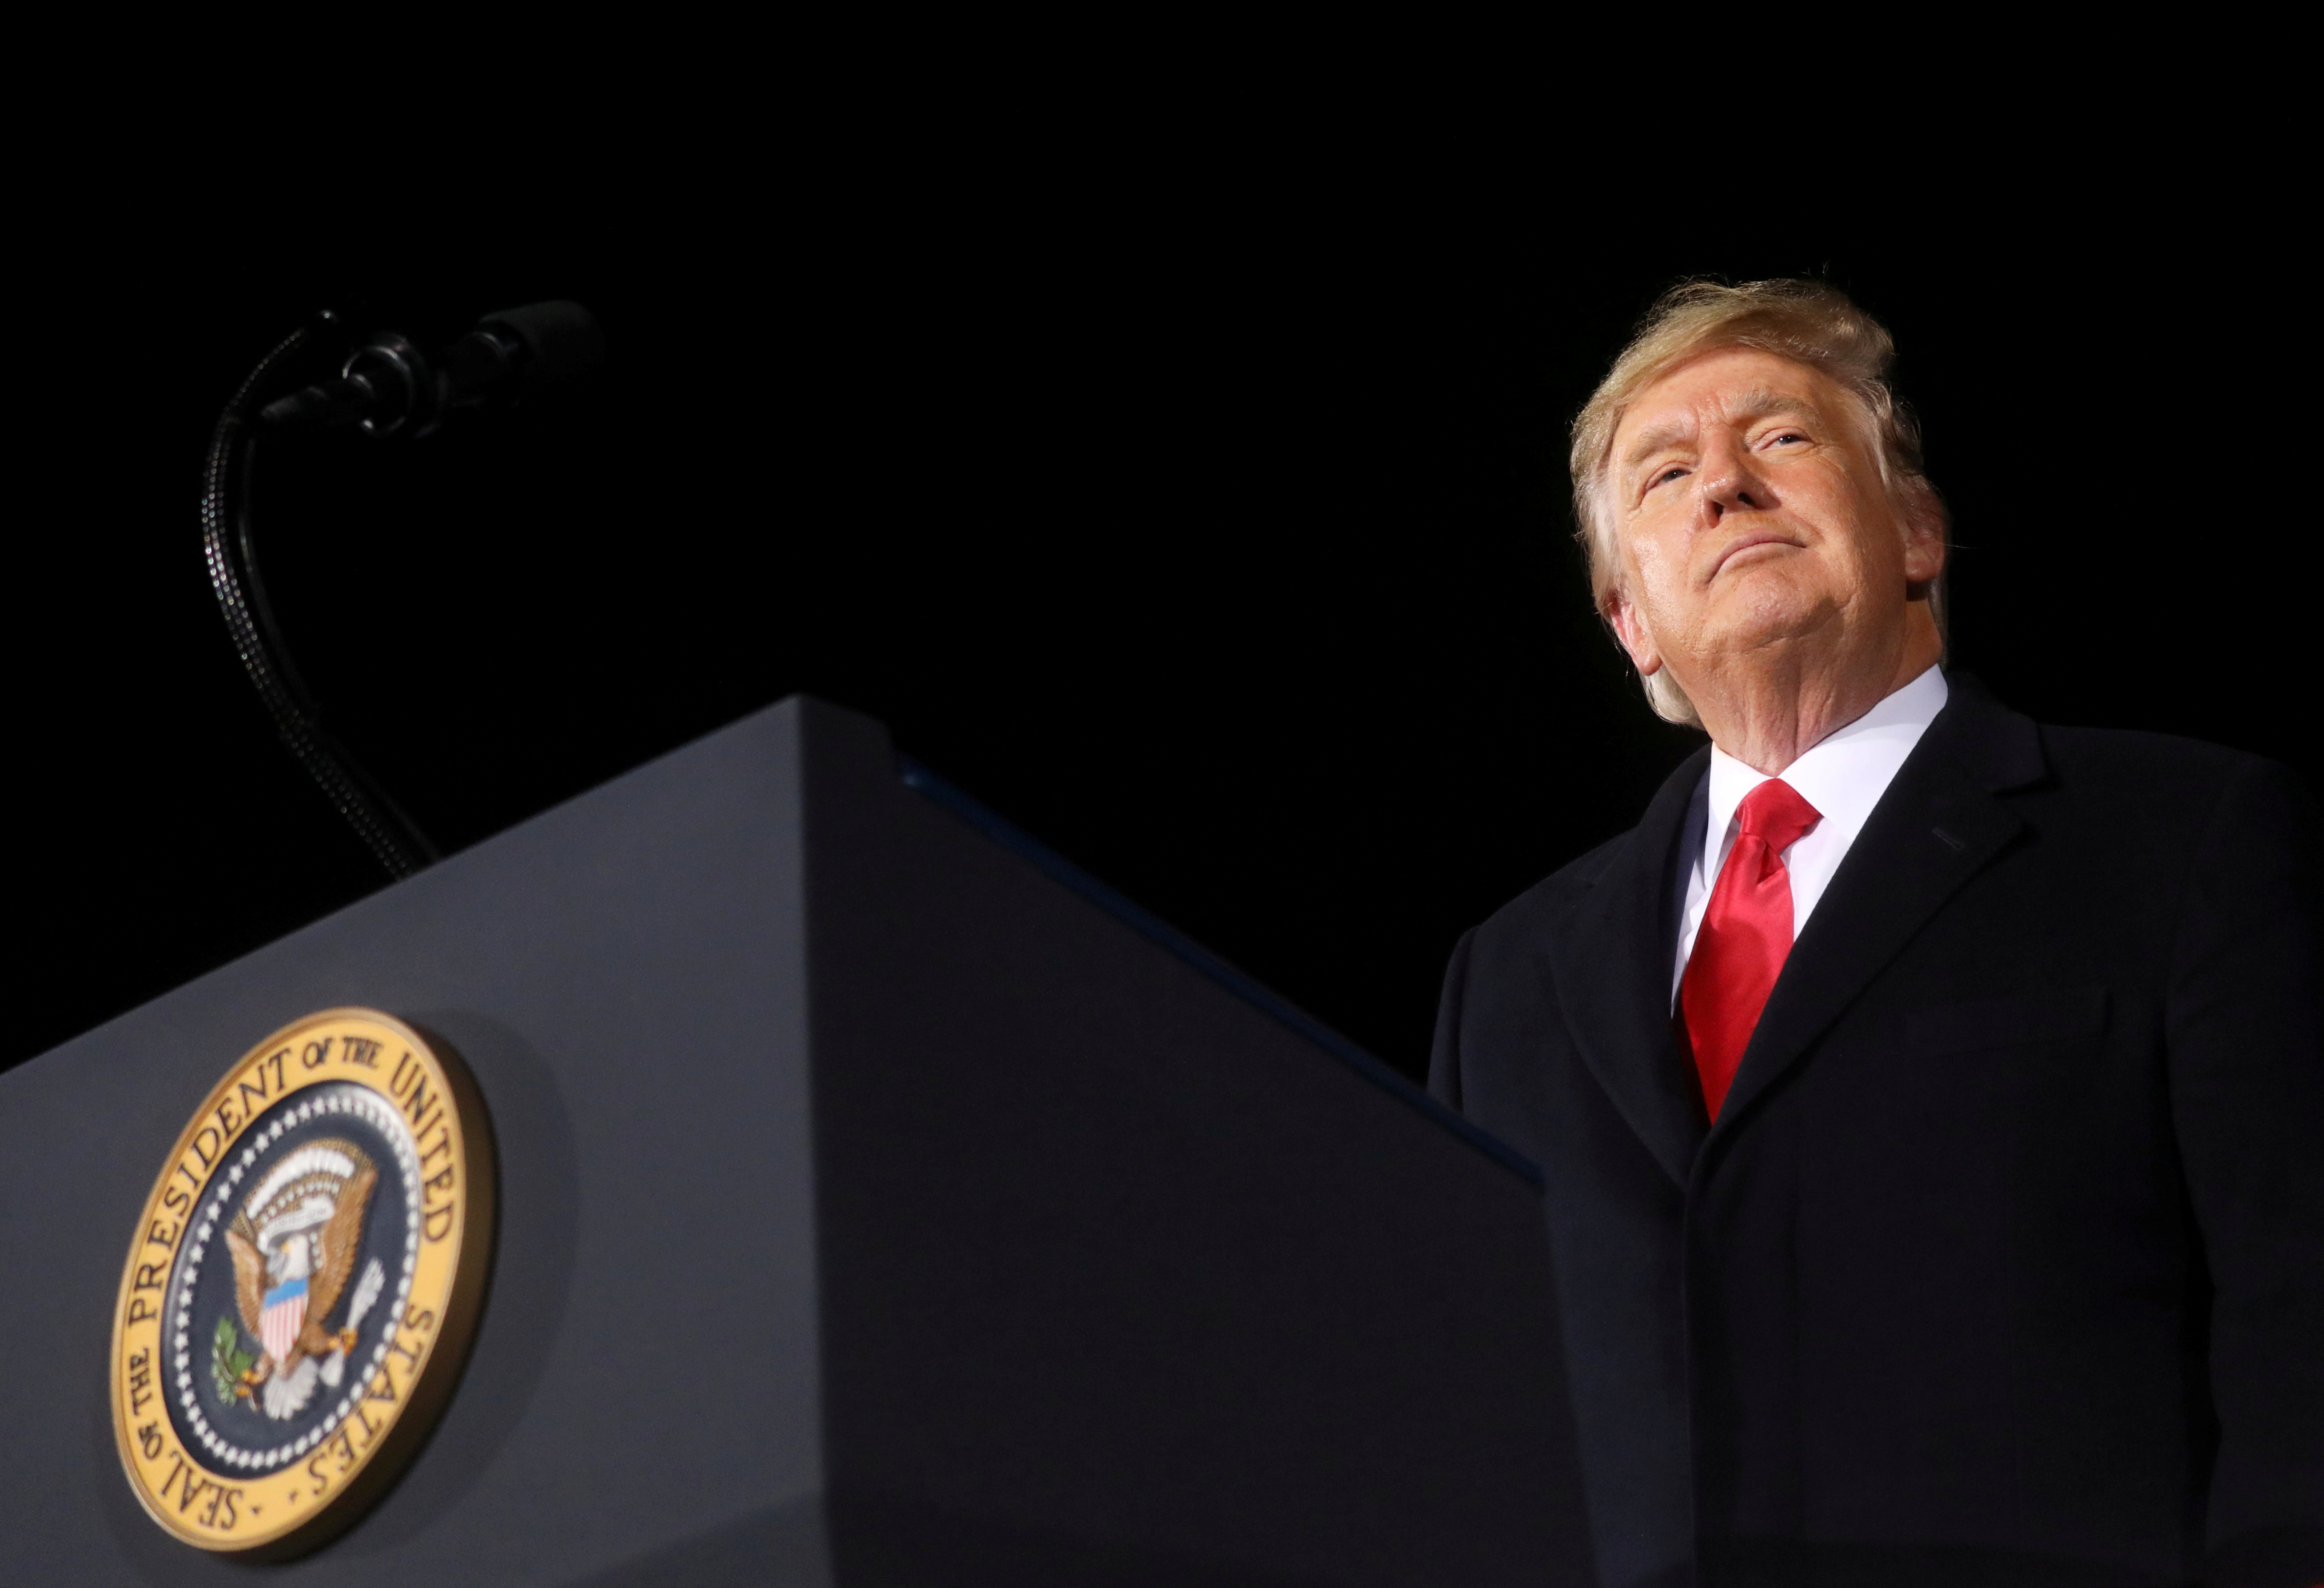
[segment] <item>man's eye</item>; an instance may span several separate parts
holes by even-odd
[[[1773,438],[1773,443],[1777,445],[1792,442],[1803,441],[1807,439],[1802,434],[1795,432],[1785,432]]]
[[[1663,470],[1649,482],[1649,488],[1683,476],[1685,469],[1674,466]]]

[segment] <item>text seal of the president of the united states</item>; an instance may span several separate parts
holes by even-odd
[[[382,1493],[419,1445],[454,1387],[481,1302],[493,1223],[493,1159],[480,1096],[455,1055],[394,1019],[367,1009],[334,1009],[298,1020],[252,1048],[205,1097],[161,1166],[134,1235],[115,1311],[110,1366],[115,1430],[126,1474],[146,1510],[171,1535],[204,1549],[277,1556],[309,1550],[349,1525]]]

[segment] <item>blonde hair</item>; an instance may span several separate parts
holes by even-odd
[[[1924,473],[1918,422],[1887,384],[1895,346],[1887,330],[1836,288],[1813,281],[1779,278],[1729,286],[1709,281],[1683,282],[1658,299],[1572,425],[1571,465],[1577,536],[1587,555],[1593,603],[1604,620],[1621,578],[1615,521],[1606,492],[1611,443],[1628,407],[1646,389],[1679,365],[1708,353],[1733,348],[1757,349],[1800,364],[1831,379],[1860,404],[1876,441],[1878,467],[1891,498],[1908,515],[1945,523],[1944,505]],[[1666,667],[1642,679],[1649,702],[1659,716],[1674,723],[1701,726],[1698,714]],[[1941,577],[1929,586],[1928,596],[1941,635],[1945,627]]]

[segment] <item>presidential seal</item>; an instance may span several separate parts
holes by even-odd
[[[204,1549],[278,1557],[309,1550],[355,1520],[417,1449],[457,1377],[482,1298],[493,1230],[493,1163],[482,1102],[456,1057],[388,1015],[342,1008],[307,1017],[252,1048],[200,1103],[162,1167],[142,1214],[124,1271],[113,1329],[111,1399],[119,1452],[143,1508],[171,1535]]]

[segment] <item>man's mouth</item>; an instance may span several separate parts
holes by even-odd
[[[1774,531],[1757,531],[1739,538],[1721,552],[1711,571],[1711,577],[1715,577],[1736,557],[1755,548],[1766,545],[1781,545],[1798,549],[1800,543],[1791,537]]]

